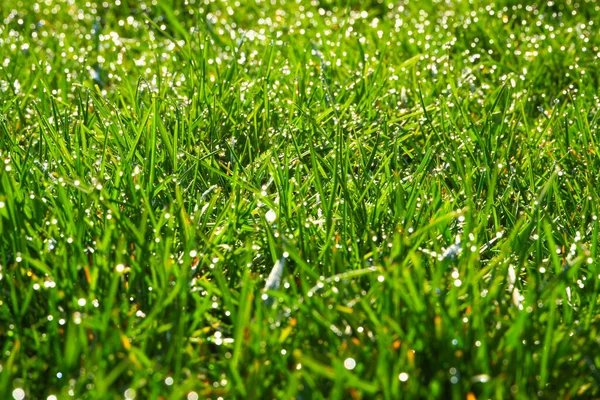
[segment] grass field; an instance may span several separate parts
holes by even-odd
[[[356,399],[411,399],[600,398],[600,267],[598,253],[600,189],[600,2],[593,0],[320,1],[130,0],[0,1],[0,399]]]

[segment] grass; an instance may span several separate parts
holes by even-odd
[[[25,1],[0,3],[0,234],[0,391],[2,398],[60,399],[345,398],[587,398],[600,397],[598,219],[599,156],[600,4],[593,0],[545,2],[487,1],[268,1],[235,3],[224,1]]]

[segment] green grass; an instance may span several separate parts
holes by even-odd
[[[0,398],[164,399],[243,398],[255,399],[544,398],[591,398],[600,396],[600,270],[598,261],[600,69],[600,3],[590,0],[534,2],[500,1],[240,1],[89,1],[0,2],[0,271]]]

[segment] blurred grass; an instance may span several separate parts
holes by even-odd
[[[159,2],[73,2],[61,1],[0,3],[0,156],[0,393],[2,398],[268,398],[592,398],[600,396],[597,352],[598,310],[598,185],[599,47],[597,2],[352,2]],[[286,260],[281,287],[262,292],[272,267]]]

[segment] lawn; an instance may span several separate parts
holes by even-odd
[[[593,0],[516,1],[302,0],[151,0],[20,0],[0,3],[0,399],[33,399],[411,399],[600,398],[600,261],[598,253],[600,190],[600,2]]]

